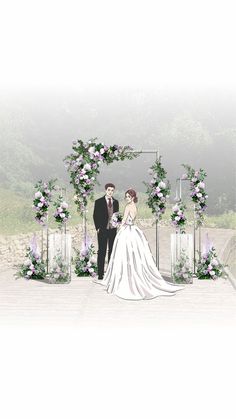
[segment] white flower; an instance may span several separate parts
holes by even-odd
[[[84,175],[83,177],[85,180],[88,179],[88,175]]]
[[[196,182],[198,180],[196,179],[198,178],[195,177],[191,178],[192,183],[193,182]]]
[[[180,209],[177,214],[180,215],[182,215],[182,211]]]
[[[204,189],[205,187],[205,183],[203,182],[199,182],[198,185],[199,188]]]
[[[208,267],[209,270],[212,270],[213,269],[211,264],[209,264]]]
[[[195,191],[198,192],[201,190],[197,187],[195,187]]]
[[[174,212],[178,212],[179,210],[179,208],[177,204],[174,206],[172,207],[174,208],[172,208]]]
[[[94,272],[94,268],[89,268],[89,272],[91,273]]]
[[[87,266],[89,267],[93,266],[91,264],[91,262],[87,262]]]
[[[57,210],[58,213],[62,213],[63,211],[64,210],[60,207],[58,207]]]
[[[160,191],[158,194],[158,198],[159,196],[160,198],[164,196],[163,195]]]
[[[179,221],[180,219],[179,215],[178,217],[177,215],[175,218],[176,221]]]
[[[101,148],[100,150],[100,154],[104,154],[105,151],[104,148]]]
[[[84,168],[86,171],[90,171],[91,169],[91,165],[88,163],[87,162],[84,166]]]
[[[218,266],[219,263],[218,262],[216,259],[213,259],[211,262],[212,265],[214,266]]]
[[[95,147],[90,147],[88,150],[89,153],[92,154],[95,152]]]
[[[61,205],[61,207],[66,209],[67,207],[68,209],[68,204],[66,202],[62,202]]]
[[[162,180],[161,182],[159,182],[158,186],[163,189],[165,189],[166,185]]]
[[[32,264],[28,267],[32,270],[34,269],[34,265]]]
[[[63,214],[62,212],[60,215],[61,218],[64,218],[65,216],[64,212]]]
[[[39,191],[35,193],[35,198],[41,198],[42,197],[42,193]]]
[[[209,272],[211,276],[214,276],[215,275],[215,271],[213,270],[212,270]]]
[[[31,261],[32,260],[28,259],[24,261],[24,266],[30,266],[31,265]]]
[[[28,272],[27,270],[27,275],[30,276],[34,273],[30,270]]]
[[[197,197],[200,197],[198,198],[202,197],[202,193],[197,193]]]
[[[40,208],[43,207],[43,203],[41,202],[40,202],[36,205]]]
[[[94,181],[96,179],[93,177],[91,177],[91,180]]]

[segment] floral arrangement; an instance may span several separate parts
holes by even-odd
[[[209,250],[204,253],[197,264],[197,272],[196,272],[198,279],[212,279],[214,280],[223,275],[226,265],[221,264],[218,260],[215,248],[212,246]]]
[[[26,258],[22,265],[17,266],[19,270],[15,275],[17,277],[23,277],[27,279],[44,279],[46,275],[46,267],[45,263],[41,260],[40,256],[37,251],[36,239],[34,237],[29,247],[27,247]]]
[[[69,283],[71,279],[70,276],[68,265],[62,258],[61,255],[58,255],[54,257],[54,258],[52,266],[52,270],[50,272],[50,282],[53,283]]]
[[[53,213],[56,222],[60,225],[60,227],[67,222],[70,217],[71,217],[68,208],[68,204],[66,203],[61,195],[59,195],[58,199],[55,201],[53,205],[56,207],[56,210],[54,214]]]
[[[192,276],[193,278],[193,273],[191,270],[190,266],[189,259],[184,250],[182,250],[180,254],[180,256],[175,265],[174,270],[173,277],[175,282],[178,283],[182,283],[191,284],[193,281]]]
[[[55,190],[55,183],[56,179],[53,179],[48,182],[44,182],[44,184],[41,179],[35,186],[36,190],[37,190],[35,194],[33,204],[33,208],[36,212],[35,219],[40,225],[45,226],[47,218],[48,213],[49,203],[51,202],[52,196],[52,191]]]
[[[186,173],[182,175],[182,179],[188,179],[190,180],[190,184],[191,196],[192,200],[195,204],[195,212],[197,223],[197,227],[202,225],[204,221],[204,213],[207,207],[206,202],[208,196],[205,191],[205,185],[204,180],[206,176],[206,172],[202,169],[198,171],[196,171],[188,165],[183,164],[182,166],[186,169],[187,173]]]
[[[146,184],[148,197],[147,203],[152,212],[155,216],[157,220],[160,220],[165,212],[166,208],[166,203],[170,193],[170,183],[166,179],[166,175],[167,173],[162,166],[161,161],[161,155],[160,158],[156,160],[155,164],[150,168],[148,172],[152,177],[149,183],[144,182],[145,186]]]
[[[75,272],[77,276],[90,276],[95,277],[97,274],[97,267],[95,255],[94,246],[89,240],[86,240],[86,244],[87,245],[83,244],[82,249],[78,252],[76,251],[77,254],[75,258]]]
[[[186,219],[184,212],[186,209],[186,205],[183,204],[181,200],[180,200],[172,207],[173,212],[171,215],[172,224],[177,228],[175,229],[179,228],[181,233],[185,233]]]
[[[123,220],[122,214],[118,212],[114,212],[116,213],[113,213],[111,221],[111,225],[116,228],[122,223],[122,218]]]
[[[86,207],[88,202],[88,198],[93,198],[94,185],[97,184],[97,177],[100,171],[100,165],[103,163],[109,164],[117,160],[132,159],[138,156],[141,153],[135,152],[134,153],[132,148],[128,146],[117,146],[119,145],[108,146],[103,143],[97,143],[95,138],[85,143],[81,140],[75,140],[72,147],[73,151],[70,155],[66,156],[64,160],[71,179],[70,183],[74,186],[75,192],[74,200],[81,215],[86,211]]]

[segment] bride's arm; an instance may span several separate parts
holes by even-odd
[[[127,219],[129,212],[129,207],[128,209],[126,205],[123,217],[121,224],[122,227],[125,223]]]

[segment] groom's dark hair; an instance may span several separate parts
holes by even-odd
[[[113,187],[115,190],[115,185],[112,183],[108,183],[105,185],[105,189],[106,191],[108,187]]]

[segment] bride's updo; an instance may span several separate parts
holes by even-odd
[[[138,201],[137,195],[136,191],[132,189],[128,189],[125,193],[125,197],[127,193],[128,194],[133,198],[134,203],[137,203]]]

